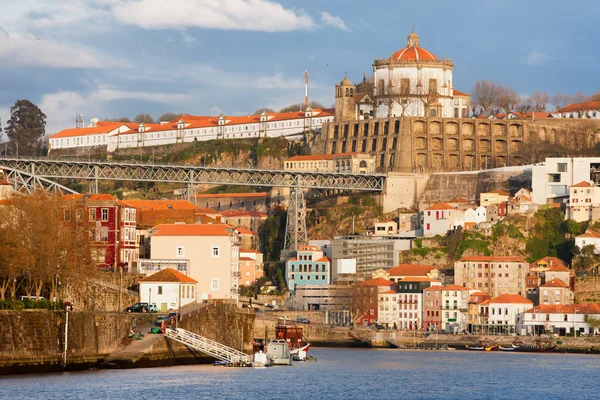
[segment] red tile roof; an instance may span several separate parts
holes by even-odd
[[[532,263],[531,266],[534,267],[538,265],[540,263],[545,262],[550,266],[564,266],[568,265],[562,260],[556,257],[551,256],[547,256]]]
[[[516,294],[502,294],[490,300],[491,304],[533,304],[532,301],[520,295]]]
[[[11,183],[5,180],[0,179],[0,185],[11,185]]]
[[[262,253],[256,250],[252,249],[240,249],[239,252],[242,253],[247,253],[262,254]]]
[[[587,229],[585,233],[581,235],[577,236],[577,238],[600,238],[600,233],[597,232],[591,229]]]
[[[600,303],[582,303],[580,304],[573,304],[563,305],[559,304],[549,305],[539,305],[529,310],[525,311],[526,313],[535,314],[573,314],[577,311],[577,314],[600,314]]]
[[[90,201],[117,201],[117,197],[107,194],[67,194],[61,198],[66,201],[73,200],[75,201],[84,199]]]
[[[425,265],[409,264],[401,264],[386,271],[390,276],[426,276],[430,271],[438,269],[434,266]]]
[[[269,193],[263,192],[265,193],[228,193],[208,194],[204,194],[204,193],[196,195],[196,198],[225,198],[248,197],[254,198],[259,197],[267,197]]]
[[[405,277],[400,279],[399,281],[406,282],[442,282],[439,280],[427,277],[419,276],[407,276]]]
[[[461,258],[457,261],[462,262],[475,262],[479,261],[492,262],[516,262],[527,263],[523,258],[515,256],[466,256]]]
[[[440,291],[444,289],[444,287],[440,285],[435,285],[437,286],[431,286],[422,290],[426,291]]]
[[[456,210],[456,207],[454,207],[446,203],[443,202],[439,202],[434,205],[430,207],[425,209],[426,211],[437,210]]]
[[[394,53],[390,58],[391,61],[419,61],[423,62],[432,61],[437,61],[437,58],[430,52],[421,47],[412,47],[406,47]]]
[[[255,260],[249,257],[239,257],[239,261],[255,261]]]
[[[446,286],[443,286],[442,289],[443,290],[460,291],[471,290],[471,288],[457,285],[450,285]]]
[[[224,217],[256,217],[267,218],[268,216],[267,214],[254,211],[240,210],[233,210],[229,211],[223,211],[219,213]]]
[[[455,89],[453,89],[453,96],[470,97],[470,94],[467,94],[463,92],[459,91]]]
[[[51,136],[50,135],[50,139],[55,139],[69,137],[84,136],[98,134],[106,134],[111,133],[116,130],[120,127],[125,126],[128,131],[129,129],[125,123],[119,122],[103,121],[99,121],[95,127],[79,128],[72,128],[63,130]]]
[[[235,228],[238,233],[242,235],[254,235],[254,231],[253,233],[251,230],[241,227],[237,227]]]
[[[586,181],[582,181],[576,184],[570,186],[572,187],[590,187],[594,186],[590,183]]]
[[[140,278],[140,282],[170,282],[193,283],[198,283],[197,281],[171,268],[167,268],[154,274],[141,279]]]
[[[586,102],[582,103],[578,103],[570,104],[559,110],[559,112],[578,112],[582,111],[599,110],[600,108],[600,102]]]
[[[549,281],[542,285],[540,286],[543,287],[567,287],[569,286],[562,281],[563,280],[557,279],[556,278]]]
[[[195,210],[196,206],[192,203],[184,200],[137,200],[134,199],[130,200],[124,200],[123,203],[142,211],[152,210],[152,211],[179,210]]]
[[[153,228],[152,236],[230,236],[226,229],[233,229],[230,225],[224,224],[162,224]]]

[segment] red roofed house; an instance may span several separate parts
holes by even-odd
[[[238,227],[245,228],[257,234],[259,228],[264,221],[268,218],[267,214],[255,211],[239,210],[232,210],[228,211],[221,211],[222,219],[221,217],[222,222]]]
[[[540,285],[554,279],[559,279],[563,282],[574,292],[575,286],[575,274],[573,270],[568,267],[566,262],[556,257],[547,256],[530,264],[530,272],[540,277],[541,278]]]
[[[495,326],[494,331],[506,334],[511,334],[516,333],[521,335],[525,335],[525,329],[523,321],[523,313],[533,307],[532,301],[520,295],[512,294],[503,294],[493,298],[489,302],[489,324]]]
[[[527,334],[553,333],[563,336],[577,332],[577,335],[589,334],[598,335],[598,328],[591,329],[589,325],[585,322],[587,316],[595,318],[600,318],[600,303],[584,303],[582,304],[556,305],[539,305],[524,312],[524,322]]]
[[[184,306],[189,304],[196,303],[197,289],[197,281],[171,268],[167,268],[152,275],[145,277],[139,281],[140,302],[146,302],[150,304],[156,304],[160,312],[166,312],[169,310],[179,310]]]
[[[600,254],[600,233],[596,231],[591,229],[587,229],[585,233],[581,235],[575,237],[575,245],[581,250],[586,246],[593,246],[595,254]]]
[[[481,325],[488,325],[488,319],[489,309],[488,303],[491,298],[488,293],[477,291],[478,292],[471,293],[469,299],[467,317],[467,321],[470,328],[469,331],[470,333],[481,331]]]
[[[295,156],[284,160],[284,170],[289,171],[334,172],[343,173],[366,174],[375,173],[376,165],[375,156],[369,154],[356,152],[320,155],[305,155]]]
[[[399,301],[397,327],[400,329],[409,330],[422,329],[424,326],[424,304],[423,297],[424,290],[432,286],[441,286],[441,281],[429,277],[419,276],[407,276],[397,281],[398,285],[398,303]]]
[[[74,229],[80,229],[88,234],[89,241],[90,257],[92,261],[99,269],[110,270],[115,270],[122,268],[127,271],[132,272],[136,269],[139,256],[139,246],[136,235],[136,210],[125,202],[119,200],[114,196],[106,194],[70,194],[62,197],[63,220],[64,226]]]
[[[600,216],[600,187],[593,184],[593,182],[583,181],[570,186],[569,191],[569,201],[567,205],[567,217],[577,222],[583,222],[593,220],[598,220]]]
[[[259,251],[248,249],[240,249],[240,262],[239,266],[240,272],[239,284],[247,286],[251,285],[264,275],[263,264],[263,255]]]
[[[166,266],[177,265],[180,272],[197,281],[197,297],[198,301],[209,299],[220,299],[237,298],[238,294],[239,268],[239,236],[235,228],[225,224],[162,224],[153,228],[151,239],[151,260],[140,260],[140,264],[144,272],[153,272]]]
[[[551,113],[554,118],[575,118],[596,119],[600,119],[600,102],[586,102],[580,103],[570,104],[562,108],[555,112]]]
[[[131,148],[142,147],[218,139],[232,139],[264,137],[276,137],[297,138],[306,132],[320,129],[323,123],[334,121],[334,115],[326,110],[308,108],[304,111],[284,113],[268,113],[264,112],[259,115],[243,116],[199,116],[183,115],[172,121],[158,124],[131,123],[113,122],[100,122],[97,118],[93,118],[89,127],[79,127],[66,129],[51,136],[49,140],[50,149],[78,148],[96,146],[107,146],[107,151],[112,152],[119,148]]]
[[[320,248],[313,246],[302,246],[298,249],[296,257],[286,261],[286,277],[288,289],[293,292],[298,286],[309,285],[329,285],[331,282],[331,260],[327,257],[325,257],[323,252]]]
[[[514,256],[465,256],[455,262],[454,269],[454,277],[456,285],[475,288],[476,289],[488,293],[493,297],[503,294],[516,294],[525,295],[526,291],[525,279],[529,272],[529,264],[523,258]]]
[[[441,331],[442,311],[442,290],[443,286],[431,286],[423,290],[423,322],[422,326],[424,330],[434,332]]]
[[[574,301],[574,294],[567,284],[560,279],[555,278],[547,281],[538,288],[538,304],[572,304]]]
[[[354,287],[351,302],[351,312],[353,320],[356,325],[361,325],[365,326],[375,324],[378,319],[378,306],[379,294],[384,292],[395,291],[396,283],[380,278],[363,281]]]
[[[423,237],[430,237],[438,235],[445,236],[448,232],[464,226],[464,212],[455,208],[448,204],[440,202],[421,211],[421,225],[423,229]]]

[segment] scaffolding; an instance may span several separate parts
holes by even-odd
[[[284,250],[293,251],[297,251],[299,246],[307,244],[306,219],[306,206],[303,189],[299,188],[292,188],[290,192],[290,199],[288,207],[286,227],[284,246]]]

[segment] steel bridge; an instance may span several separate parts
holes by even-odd
[[[367,191],[383,192],[386,176],[382,174],[363,174],[287,171],[268,170],[241,168],[223,168],[183,165],[154,164],[106,161],[83,161],[43,158],[0,158],[0,169],[4,170],[6,179],[11,183],[16,191],[29,192],[39,188],[70,193],[76,192],[52,181],[57,179],[84,180],[90,181],[90,192],[98,193],[98,182],[102,180],[115,181],[159,182],[183,184],[189,188],[199,184],[238,185],[298,188]]]

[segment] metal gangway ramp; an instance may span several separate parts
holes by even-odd
[[[229,347],[217,342],[180,328],[174,329],[166,328],[165,336],[181,343],[186,346],[211,356],[221,361],[224,361],[232,363],[249,363],[250,360],[248,355],[238,350]]]

